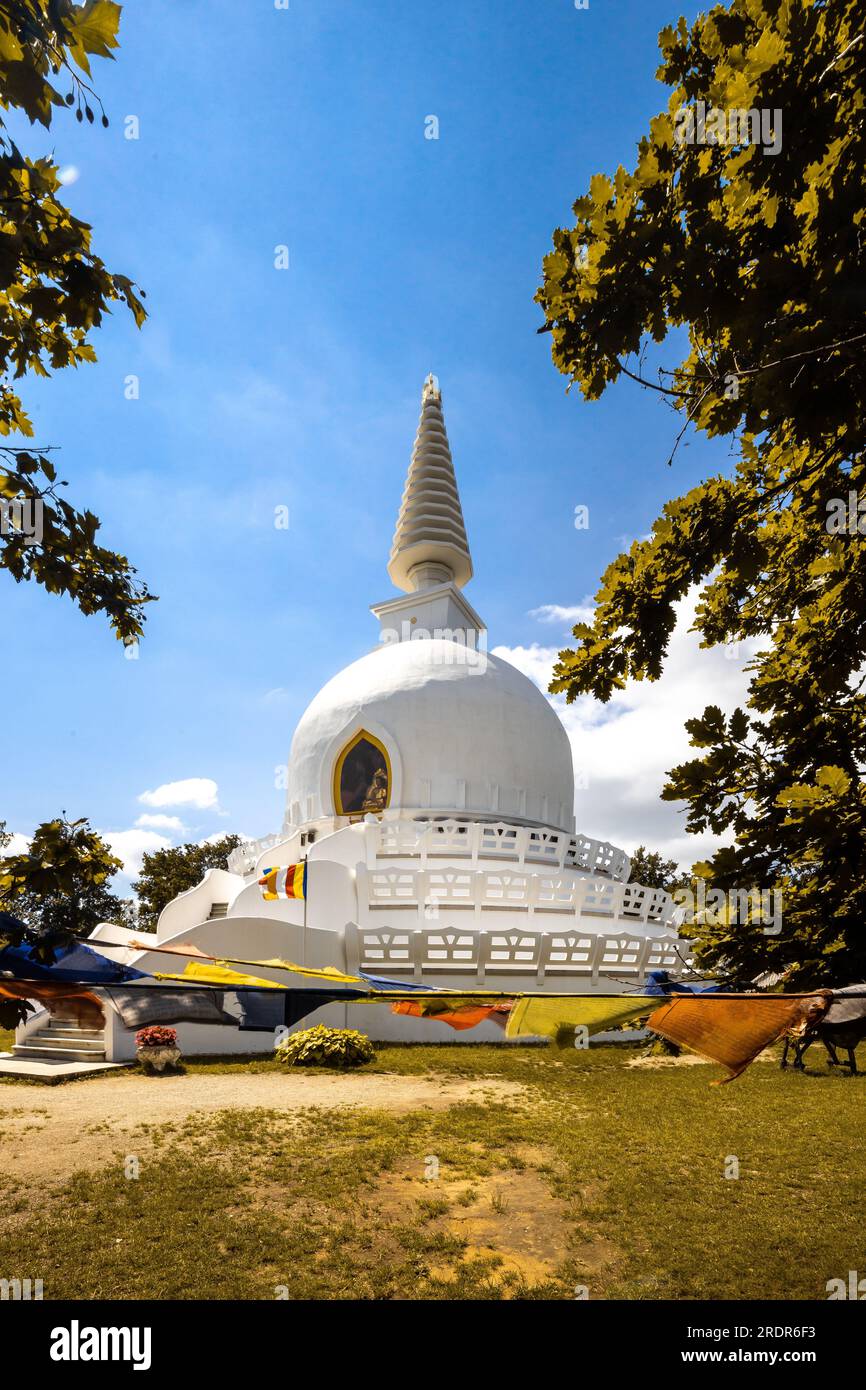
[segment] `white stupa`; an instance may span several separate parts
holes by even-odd
[[[458,988],[610,993],[640,985],[648,970],[682,968],[669,894],[630,883],[627,853],[575,831],[573,770],[569,739],[552,705],[531,681],[506,661],[488,652],[484,624],[462,593],[473,571],[438,385],[431,376],[424,384],[420,419],[387,571],[401,593],[372,607],[381,629],[376,648],[338,673],[316,694],[297,726],[289,754],[285,819],[280,833],[235,851],[226,870],[214,870],[163,910],[151,946],[188,941],[214,955],[282,959]],[[361,1028],[376,1038],[470,1041],[502,1037],[493,1023],[456,1035],[443,1024],[395,1016],[384,1006],[332,1005],[312,1018]],[[181,1043],[187,1052],[259,1050],[273,1047],[270,1038],[181,1024]],[[307,900],[264,901],[257,880],[266,868],[307,861]],[[147,971],[167,970],[165,955],[130,951],[128,961]],[[108,1056],[130,1055],[131,1038],[109,1022]],[[95,935],[117,940],[120,929],[107,923]],[[286,983],[279,972],[257,972]]]

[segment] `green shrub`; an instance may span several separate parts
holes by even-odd
[[[318,1025],[289,1036],[279,1043],[275,1051],[276,1060],[290,1066],[318,1066],[344,1068],[359,1066],[375,1059],[375,1052],[369,1037],[355,1030],[334,1028]]]

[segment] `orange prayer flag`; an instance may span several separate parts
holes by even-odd
[[[35,1001],[50,1009],[65,1005],[64,1013],[68,1016],[74,1016],[84,1026],[96,1026],[103,1017],[103,1010],[100,998],[89,986],[47,981],[24,981],[0,979],[0,999]]]
[[[192,943],[184,943],[172,944],[164,943],[157,947],[132,938],[127,944],[130,949],[145,951],[156,951],[160,953],[168,953],[210,960],[216,959],[205,953]]]
[[[661,1006],[649,1017],[647,1027],[676,1044],[684,1046],[725,1066],[731,1074],[715,1084],[724,1084],[739,1075],[763,1049],[786,1033],[820,1017],[827,1008],[828,996],[821,994],[809,996],[760,995],[740,997],[705,995],[678,995]]]
[[[392,1003],[391,1008],[392,1012],[415,1017],[426,1017],[433,1021],[442,1022],[459,1031],[471,1029],[487,1019],[495,1012],[500,1009],[501,1005],[458,1005],[445,1011],[432,1011],[427,1001],[406,1000]]]

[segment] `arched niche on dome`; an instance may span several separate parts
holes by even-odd
[[[334,762],[332,792],[334,810],[336,815],[359,816],[383,812],[390,804],[394,787],[391,757],[386,744],[367,728],[360,728],[351,736],[338,753]]]

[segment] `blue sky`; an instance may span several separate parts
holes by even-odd
[[[293,0],[285,11],[269,0],[150,0],[124,7],[118,60],[93,69],[112,126],[81,127],[61,111],[50,134],[14,127],[29,154],[49,150],[77,175],[65,191],[72,210],[92,224],[98,254],[144,286],[151,318],[140,333],[120,309],[94,338],[99,364],[24,386],[40,443],[58,445],[71,499],[99,513],[105,543],[124,551],[157,594],[138,661],[128,661],[104,621],[0,574],[0,614],[16,638],[4,705],[16,738],[5,746],[0,814],[21,835],[54,814],[86,815],[132,856],[149,835],[194,839],[232,828],[256,836],[278,828],[284,808],[273,776],[307,701],[336,670],[374,645],[378,628],[367,607],[393,595],[385,564],[427,372],[438,374],[476,570],[467,596],[489,624],[491,641],[539,679],[571,624],[529,616],[544,605],[580,605],[623,542],[646,533],[664,501],[725,463],[725,449],[696,439],[666,468],[677,421],[657,397],[623,381],[599,403],[585,404],[553,367],[533,296],[551,237],[595,171],[633,165],[636,141],[668,96],[655,79],[658,29],[697,6],[598,0],[579,12],[570,0]],[[616,724],[641,710],[657,723],[627,724],[642,747],[662,721],[664,758],[699,703],[693,654],[683,645],[672,685],[615,707],[572,709],[570,731],[591,774],[578,815],[580,828],[629,843],[646,836],[679,847],[676,811],[657,805],[656,763],[635,770]],[[141,793],[190,777],[216,782],[219,805],[146,807]],[[188,833],[140,828],[141,814],[176,815]],[[723,677],[734,691],[740,666],[707,667],[707,695]],[[590,507],[590,530],[574,530],[574,505]],[[139,117],[140,139],[124,139],[126,116]],[[276,246],[289,247],[289,270],[274,269]],[[274,528],[277,506],[290,507],[290,529]],[[124,380],[139,376],[140,399],[125,399]],[[425,139],[425,119],[438,117],[439,140]]]

